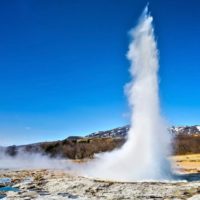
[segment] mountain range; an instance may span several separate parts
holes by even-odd
[[[125,126],[124,126],[116,128],[110,130],[102,131],[95,132],[88,135],[86,137],[104,138],[107,137],[126,137],[131,126],[127,125]],[[200,135],[200,125],[196,125],[192,126],[173,126],[168,129],[171,133],[177,136],[178,135]]]
[[[30,153],[39,153],[47,155],[51,157],[61,157],[65,158],[74,159],[93,158],[94,155],[98,153],[103,152],[111,151],[116,148],[120,148],[126,141],[130,125],[124,126],[105,131],[101,131],[92,133],[84,137],[75,136],[71,136],[63,140],[60,140],[48,142],[43,142],[18,146],[0,147],[0,153],[5,152],[6,155],[15,156],[23,152]],[[184,126],[172,127],[168,128],[170,134],[174,136],[171,142],[173,154],[178,155],[200,153],[200,128],[199,124],[194,126]]]

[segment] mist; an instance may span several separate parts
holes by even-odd
[[[28,152],[23,148],[18,149],[18,152],[14,155],[10,155],[6,152],[6,148],[0,150],[0,169],[15,169],[19,170],[32,169],[52,169],[71,170],[75,170],[79,166],[75,166],[71,161],[64,159],[60,157],[51,158],[51,157],[42,153],[36,152]]]

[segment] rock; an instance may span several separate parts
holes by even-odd
[[[26,198],[24,197],[32,198],[30,199],[35,198],[38,196],[38,193],[34,191],[29,191],[24,193],[23,192],[22,197]]]
[[[187,199],[190,200],[200,200],[200,194],[196,195],[195,195]]]
[[[17,193],[13,191],[8,191],[6,194],[7,197],[14,197],[19,193]]]

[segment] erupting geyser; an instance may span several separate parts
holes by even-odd
[[[158,61],[158,51],[154,35],[154,31],[152,23],[153,19],[149,14],[146,6],[137,26],[130,32],[132,40],[130,44],[127,56],[131,63],[130,72],[133,79],[126,87],[126,91],[132,113],[131,118],[131,127],[128,136],[127,142],[122,147],[122,148],[109,153],[99,154],[96,160],[90,164],[87,173],[89,176],[93,176],[101,178],[118,180],[123,181],[148,180],[153,179],[155,180],[170,179],[170,165],[167,159],[170,152],[170,137],[165,123],[160,114],[158,84],[158,70],[159,66]]]

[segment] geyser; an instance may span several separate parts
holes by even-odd
[[[149,180],[156,180],[169,179],[171,173],[169,161],[167,159],[170,152],[170,137],[165,122],[160,114],[158,83],[158,71],[159,67],[158,60],[158,52],[154,34],[154,30],[152,24],[153,18],[148,12],[147,6],[140,17],[138,25],[130,32],[131,38],[131,42],[129,46],[129,50],[127,56],[131,63],[130,72],[132,79],[130,83],[125,87],[132,113],[131,118],[131,126],[126,143],[121,147],[123,148],[107,153],[99,154],[97,158],[88,166],[87,175],[107,179],[112,179],[122,181]]]

